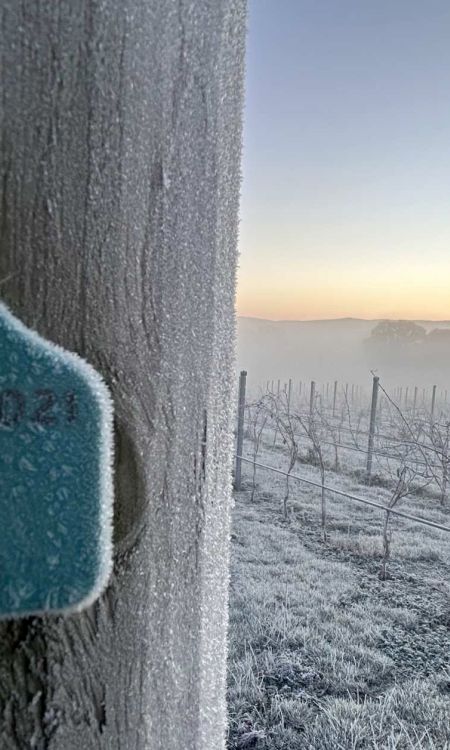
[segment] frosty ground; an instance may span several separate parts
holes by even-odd
[[[382,515],[378,510],[328,495],[328,542],[321,542],[319,489],[291,481],[290,519],[284,522],[280,508],[285,485],[283,477],[258,468],[256,494],[251,502],[252,468],[244,468],[243,490],[235,495],[232,550],[229,681],[229,749],[252,748],[259,750],[342,750],[411,748],[450,749],[450,535],[397,517],[392,523],[392,555],[389,581],[379,581]],[[400,509],[449,525],[450,514],[431,493],[405,499]],[[389,496],[389,488],[362,486],[354,475],[329,472],[327,483],[384,504]],[[257,461],[285,469],[286,454],[264,445]],[[319,477],[314,467],[298,463],[295,472],[312,479]]]

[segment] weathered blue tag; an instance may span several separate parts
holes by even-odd
[[[112,407],[108,390],[97,372],[82,359],[46,341],[24,326],[0,302],[0,618],[80,609],[93,601],[101,592],[107,581],[111,565],[112,473]]]

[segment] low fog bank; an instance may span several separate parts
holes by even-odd
[[[371,370],[375,369],[388,387],[416,385],[425,389],[435,384],[440,388],[450,390],[450,321],[436,322],[425,321],[409,322],[346,319],[311,321],[272,321],[241,316],[238,320],[238,340],[237,363],[239,370],[247,369],[249,386],[265,385],[267,381],[292,378],[296,380],[325,382],[334,380],[368,386],[371,381]]]

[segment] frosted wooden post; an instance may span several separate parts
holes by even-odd
[[[281,383],[280,379],[278,379],[277,386],[277,395],[281,394],[280,393],[280,389]]]
[[[311,418],[312,420],[315,401],[315,390],[316,386],[315,381],[311,381],[310,392],[310,410],[309,408],[310,414],[310,420]]]
[[[241,460],[243,448],[244,432],[245,408],[246,384],[247,371],[241,371],[239,381],[238,406],[237,440],[236,447],[235,475],[234,482],[234,486],[237,491],[240,491],[241,487],[241,480],[242,462]]]
[[[334,381],[333,403],[333,417],[335,417],[336,407],[337,395],[338,381]]]
[[[414,389],[413,406],[413,414],[414,416],[416,412],[417,402],[418,388],[416,385]]]
[[[431,408],[431,421],[435,420],[434,419],[434,417],[436,398],[436,394],[437,386],[433,385],[432,393]]]
[[[374,440],[376,421],[376,415],[378,394],[379,382],[379,377],[375,376],[373,378],[373,383],[371,407],[368,443],[368,450],[366,472],[366,477],[367,481],[370,481],[372,469],[372,460],[373,456]]]
[[[46,338],[83,356],[104,376],[115,402],[114,570],[108,588],[98,601],[80,613],[0,623],[0,748],[63,750],[220,750],[224,748],[230,492],[232,462],[234,315],[237,221],[239,199],[245,8],[242,0],[122,0],[19,3],[5,0],[1,20],[2,71],[1,75],[0,294],[14,314]]]

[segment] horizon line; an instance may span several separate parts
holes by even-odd
[[[237,314],[237,319],[242,319],[257,320],[265,322],[284,323],[328,322],[350,321],[373,322],[390,321],[401,322],[430,323],[443,323],[450,324],[450,319],[445,319],[439,318],[435,319],[429,318],[403,318],[387,317],[367,318],[351,316],[345,316],[333,318],[289,318],[287,319],[283,318],[277,319],[247,315],[241,315]]]

